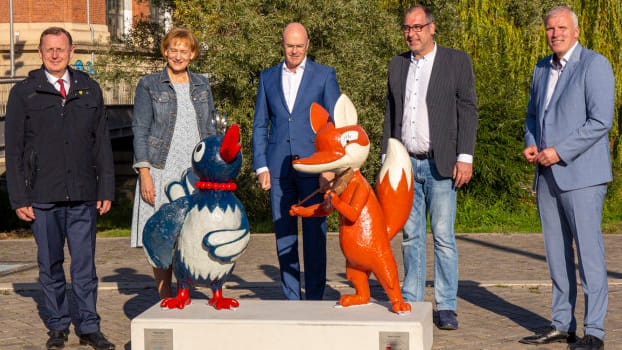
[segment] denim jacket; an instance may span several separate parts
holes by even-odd
[[[165,67],[161,72],[147,75],[141,78],[137,86],[135,96],[132,123],[134,154],[134,169],[146,167],[164,168],[173,134],[177,114],[177,101],[176,94]],[[215,129],[212,122],[215,114],[215,110],[211,88],[207,77],[189,72],[190,88],[190,96],[196,113],[198,130],[201,138],[215,134]]]

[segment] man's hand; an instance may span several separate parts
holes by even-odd
[[[151,177],[149,168],[140,168],[139,171],[140,181],[139,179],[140,187],[140,193],[143,200],[147,203],[153,206],[155,205],[155,189],[152,177]]]
[[[454,167],[453,171],[453,175],[454,183],[455,187],[459,188],[468,183],[472,176],[472,163],[468,163],[459,161],[457,161]]]
[[[556,151],[553,147],[549,147],[539,152],[536,158],[536,161],[541,165],[546,166],[550,166],[559,162],[560,162],[560,158]]]
[[[34,211],[32,207],[33,206],[25,206],[27,207],[22,207],[15,210],[16,214],[18,218],[24,221],[29,222],[33,221],[35,218]]]
[[[111,207],[111,201],[109,200],[104,200],[102,201],[97,201],[96,206],[97,209],[99,213],[99,215],[103,215],[109,211]]]
[[[536,146],[535,145],[531,145],[526,148],[522,152],[524,159],[530,163],[535,163],[538,155],[538,151]]]
[[[271,189],[270,171],[264,171],[257,175],[259,186],[265,191],[267,191]]]

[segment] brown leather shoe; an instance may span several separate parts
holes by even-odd
[[[557,342],[561,342],[574,343],[576,340],[576,332],[567,332],[559,331],[551,325],[541,331],[533,335],[522,338],[519,342],[525,344],[547,344]]]

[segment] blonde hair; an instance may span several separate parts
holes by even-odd
[[[182,41],[188,44],[193,54],[193,58],[197,58],[199,51],[199,43],[197,39],[191,31],[185,28],[173,28],[166,34],[162,41],[160,47],[161,53],[164,57],[167,49],[176,41]]]

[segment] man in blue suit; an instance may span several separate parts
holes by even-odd
[[[542,331],[522,339],[521,343],[540,344],[567,341],[571,350],[604,349],[604,323],[608,300],[607,274],[601,228],[602,211],[608,183],[612,180],[608,135],[614,115],[614,78],[611,66],[605,57],[583,47],[578,43],[579,31],[577,15],[566,6],[552,8],[545,18],[546,37],[553,54],[539,61],[534,70],[529,103],[527,108],[524,159],[537,165],[534,186],[537,192],[537,200],[549,270],[553,284],[551,325]],[[574,313],[576,304],[577,288],[574,260],[573,240],[577,248],[581,283],[585,297],[584,337],[575,343],[576,321]]]
[[[315,134],[311,128],[309,115],[311,103],[316,102],[332,113],[340,92],[334,69],[314,62],[305,56],[310,42],[306,30],[301,23],[289,23],[283,31],[282,42],[284,61],[261,72],[256,102],[253,127],[253,165],[262,189],[270,192],[272,212],[283,292],[288,300],[301,300],[300,267],[298,248],[298,219],[289,215],[289,208],[330,180],[331,174],[318,175],[299,173],[291,165],[293,159],[307,157],[315,151]],[[305,289],[306,300],[322,300],[326,279],[326,218],[302,218]],[[319,193],[306,204],[317,203],[323,199]]]

